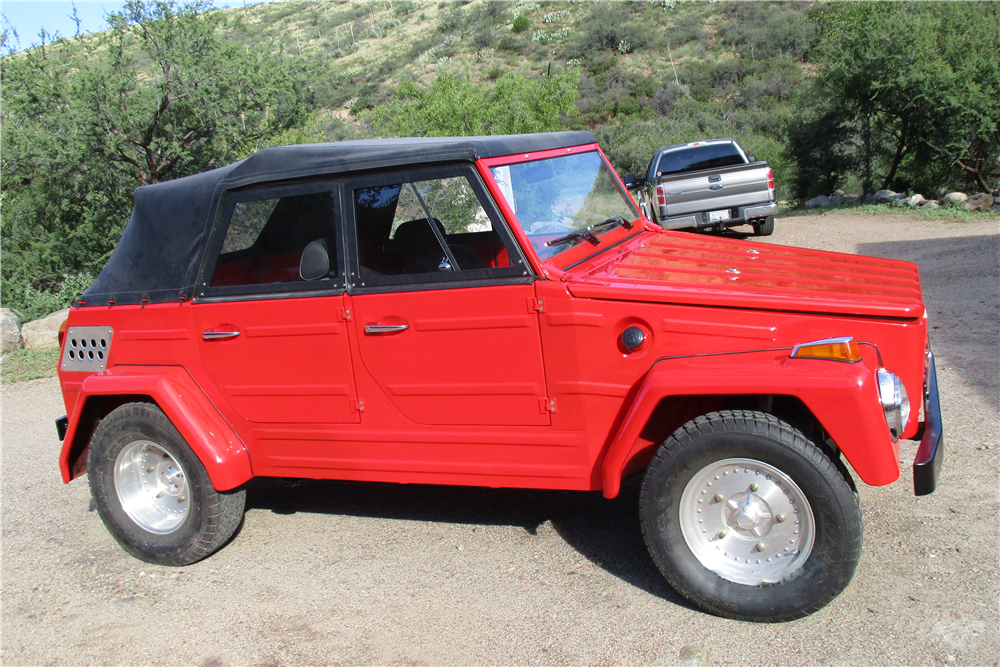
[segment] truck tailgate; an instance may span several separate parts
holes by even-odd
[[[655,184],[662,189],[666,206],[664,217],[672,217],[689,213],[732,208],[766,202],[770,200],[767,174],[770,166],[765,162],[747,164],[659,177]],[[660,212],[665,211],[661,205]]]

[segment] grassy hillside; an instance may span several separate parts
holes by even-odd
[[[568,127],[593,129],[615,143],[607,146],[617,167],[633,171],[643,167],[658,143],[727,135],[737,135],[762,157],[781,161],[777,135],[782,118],[791,112],[792,93],[809,71],[802,59],[815,29],[807,4],[786,3],[616,2],[411,2],[334,3],[286,2],[226,10],[234,39],[251,43],[269,42],[271,48],[300,57],[309,64],[318,106],[306,132],[333,140],[364,135],[364,111],[385,102],[401,81],[413,81],[425,87],[441,75],[467,76],[472,82],[490,82],[509,72],[532,76],[574,71],[579,77],[578,114],[564,120]]]

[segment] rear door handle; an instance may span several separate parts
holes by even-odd
[[[223,340],[234,338],[240,335],[240,331],[225,331],[205,330],[202,335],[204,341]]]
[[[365,334],[374,334],[398,332],[408,329],[408,324],[390,325],[384,325],[373,323],[365,326]]]

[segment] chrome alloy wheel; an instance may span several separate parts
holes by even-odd
[[[117,456],[114,469],[114,486],[124,512],[139,526],[149,532],[162,535],[171,533],[178,529],[188,515],[191,503],[187,477],[184,470],[173,456],[154,442],[146,440],[136,440],[125,445]]]
[[[735,583],[754,586],[777,583],[788,578],[804,564],[813,548],[815,537],[815,520],[810,504],[801,490],[789,476],[773,466],[753,459],[733,458],[715,462],[699,470],[684,487],[679,506],[681,532],[690,550],[702,565],[723,578]]]

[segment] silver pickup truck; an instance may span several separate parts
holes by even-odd
[[[638,189],[646,208],[652,214],[650,218],[666,229],[698,228],[720,231],[728,227],[751,224],[756,236],[772,235],[777,206],[773,173],[767,161],[757,161],[753,155],[748,155],[734,139],[716,139],[666,147],[655,152],[644,178],[638,179],[632,174],[625,175],[625,187]]]

